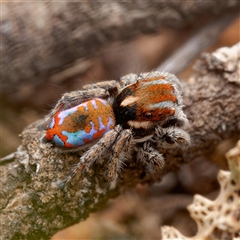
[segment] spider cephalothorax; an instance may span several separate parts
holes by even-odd
[[[149,77],[149,73],[144,74],[140,75],[135,83],[127,86],[121,91],[114,102],[113,107],[117,123],[121,125],[125,128],[132,128],[135,133],[135,137],[137,137],[139,133],[146,131],[154,133],[154,129],[157,125],[162,126],[171,120],[174,124],[169,125],[182,125],[188,121],[184,115],[180,117],[178,112],[182,112],[182,99],[179,90],[179,83],[176,77],[167,73],[153,77]]]
[[[189,144],[190,140],[189,136],[181,127],[187,123],[187,119],[182,110],[182,98],[180,92],[180,84],[177,78],[173,74],[158,72],[151,72],[138,75],[132,74],[126,75],[119,81],[112,80],[84,86],[82,91],[76,91],[64,94],[51,113],[45,123],[46,129],[46,134],[45,139],[61,149],[71,151],[89,147],[89,149],[82,155],[78,164],[67,178],[65,182],[69,182],[74,175],[88,167],[98,158],[103,154],[109,155],[106,176],[109,182],[116,182],[117,173],[124,159],[133,148],[136,151],[138,160],[145,162],[151,170],[158,171],[162,169],[164,165],[164,157],[154,148],[161,142],[162,146],[166,141],[166,146],[184,145]]]

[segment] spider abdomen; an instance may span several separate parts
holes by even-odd
[[[64,110],[60,110],[54,114],[48,127],[46,133],[46,140],[51,142],[55,145],[59,147],[70,149],[78,148],[94,141],[98,139],[103,136],[106,132],[110,131],[115,125],[115,119],[113,111],[111,105],[105,100],[99,98],[95,98],[68,109]]]

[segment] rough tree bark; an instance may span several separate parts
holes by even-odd
[[[24,88],[26,84],[37,86],[42,83],[53,73],[75,64],[81,59],[88,58],[96,54],[105,46],[114,41],[126,41],[140,34],[156,33],[161,27],[167,27],[180,28],[191,24],[203,18],[207,18],[211,15],[220,15],[228,11],[233,12],[239,8],[239,0],[233,0],[226,1],[218,0],[214,0],[208,1],[204,0],[190,1],[186,0],[180,1],[173,0],[169,1],[137,1],[108,1],[56,2],[5,2],[1,3],[1,30],[2,64],[1,75],[4,80],[2,89],[4,94],[16,94],[16,89]]]
[[[104,179],[104,174],[106,166],[106,160],[98,161],[90,170],[75,178],[67,190],[61,190],[56,185],[56,181],[65,177],[73,166],[79,159],[79,153],[60,153],[54,150],[50,144],[42,144],[41,139],[45,132],[37,129],[43,120],[39,120],[26,128],[21,135],[22,144],[12,156],[12,162],[7,162],[7,159],[2,160],[1,172],[1,233],[2,239],[47,239],[61,229],[83,220],[92,212],[102,208],[107,201],[139,183],[146,183],[151,184],[160,180],[168,172],[175,171],[183,164],[192,160],[197,156],[210,152],[217,143],[234,135],[240,135],[240,83],[239,79],[240,63],[240,44],[228,48],[221,49],[212,54],[205,54],[196,66],[196,74],[190,78],[188,82],[183,83],[185,111],[190,121],[187,131],[191,134],[192,142],[189,148],[185,150],[179,150],[164,153],[166,157],[166,166],[162,172],[154,175],[147,172],[144,166],[136,162],[135,156],[130,156],[121,172],[115,189],[110,190]]]

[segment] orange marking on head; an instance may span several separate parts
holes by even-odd
[[[174,89],[172,85],[170,84],[155,84],[153,85],[149,85],[140,89],[138,89],[138,93],[137,96],[142,99],[143,99],[145,105],[162,102],[165,101],[177,102],[177,98],[173,93]]]
[[[164,115],[164,119],[166,115],[167,116],[174,114],[175,110],[174,109],[164,108],[165,109],[160,109],[160,113],[163,117]]]
[[[164,108],[159,108],[157,109],[152,111],[148,111],[144,109],[137,111],[137,116],[136,120],[141,122],[146,121],[156,122],[161,121],[165,119],[169,116],[170,116],[174,115],[175,111],[174,109]],[[149,112],[151,115],[151,117],[148,117]]]
[[[145,90],[157,92],[156,91],[163,93],[166,92],[172,92],[174,91],[174,87],[170,84],[153,84],[151,85],[143,86],[144,91]]]
[[[175,114],[175,109],[171,109],[169,113],[171,116]]]

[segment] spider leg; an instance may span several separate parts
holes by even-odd
[[[119,92],[121,87],[119,82],[115,80],[110,80],[112,81],[105,81],[93,84],[84,85],[82,89],[90,91],[92,91],[96,89],[101,89],[105,90],[108,94],[108,101],[112,104],[114,102],[114,98],[116,97]]]
[[[107,91],[111,91],[116,88],[119,89],[120,87],[120,85],[118,81],[114,80],[109,80],[111,81],[103,81],[98,83],[92,84],[88,84],[83,86],[82,89],[86,90],[93,89],[97,89],[101,88],[107,90]]]
[[[72,179],[78,174],[82,172],[85,168],[89,168],[96,160],[98,158],[107,150],[110,149],[115,140],[118,138],[119,133],[122,129],[118,124],[116,127],[108,132],[94,145],[86,152],[82,155],[79,162],[72,170],[70,174],[63,182],[64,186],[65,185],[69,184]]]
[[[116,181],[117,177],[117,172],[121,169],[123,161],[124,161],[127,156],[125,155],[128,154],[130,152],[132,139],[132,134],[131,130],[127,129],[128,130],[123,130],[120,132],[118,137],[113,145],[111,149],[112,151],[112,153],[108,162],[108,168],[107,172],[106,177],[111,186],[111,188],[115,186]]]
[[[177,147],[183,148],[189,145],[190,143],[190,137],[188,133],[184,130],[178,127],[172,126],[174,127],[163,128],[159,126],[155,127],[155,132],[152,138],[148,141],[144,142],[142,146],[138,150],[137,159],[146,163],[147,163],[150,168],[150,170],[157,171],[162,170],[164,167],[165,163],[163,155],[156,149],[152,147],[151,142],[155,142],[157,146],[156,145],[157,149],[159,147],[163,149],[167,149]]]
[[[151,140],[154,142],[156,142],[159,147],[166,149],[177,147],[183,148],[189,145],[191,141],[190,139],[190,135],[184,130],[178,127],[172,126],[174,127],[163,128],[159,126],[158,125],[155,129],[155,132]]]
[[[159,153],[156,149],[152,147],[150,141],[147,141],[143,143],[142,147],[138,148],[137,159],[139,161],[143,161],[148,167],[150,171],[158,172],[164,168],[165,163],[164,158],[161,153]]]
[[[103,98],[105,99],[109,97],[109,93],[104,89],[100,89],[102,88],[98,89],[94,89],[75,91],[69,92],[64,94],[58,102],[54,108],[53,111],[54,112],[61,110],[63,110],[68,109],[72,107],[80,104],[93,98]]]

